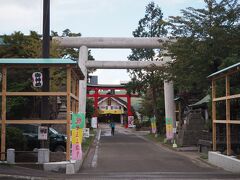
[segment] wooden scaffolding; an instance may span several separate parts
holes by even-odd
[[[2,91],[0,95],[2,99],[1,122],[0,120],[1,126],[1,160],[5,160],[6,150],[6,125],[9,124],[65,124],[66,126],[67,143],[66,144],[66,160],[70,160],[70,150],[71,146],[70,137],[71,133],[70,129],[71,121],[71,112],[78,113],[79,99],[79,80],[84,79],[84,75],[78,66],[77,62],[69,59],[0,59],[0,64],[2,71]],[[67,112],[66,119],[58,120],[57,119],[53,120],[48,119],[32,120],[28,119],[14,120],[10,120],[6,119],[7,116],[6,111],[7,103],[7,98],[12,96],[49,96],[47,97],[55,96],[59,96],[67,98],[66,99]],[[7,72],[12,70],[10,68],[19,68],[23,69],[30,68],[34,69],[36,68],[40,69],[45,68],[62,68],[66,70],[66,92],[7,92]]]
[[[211,74],[208,78],[210,78],[212,82],[212,131],[213,139],[212,137],[213,145],[213,151],[216,151],[218,142],[217,141],[217,126],[221,124],[225,126],[226,132],[226,136],[224,140],[226,144],[226,154],[228,155],[232,155],[231,145],[232,143],[232,138],[231,134],[237,136],[237,141],[238,145],[240,143],[239,138],[239,132],[233,131],[235,132],[231,132],[231,126],[236,126],[240,125],[240,118],[237,116],[233,117],[231,113],[236,110],[231,107],[231,101],[235,100],[238,101],[240,97],[240,91],[236,91],[236,87],[233,88],[231,84],[232,84],[231,81],[237,81],[240,71],[240,62],[229,67],[215,73]],[[217,103],[221,103],[223,104],[222,108],[217,108]],[[220,116],[217,115],[220,113],[224,114],[223,119],[219,119]],[[240,90],[240,88],[240,83],[236,84]],[[240,112],[240,109],[237,109],[238,112]]]

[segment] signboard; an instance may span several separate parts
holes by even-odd
[[[71,128],[73,129],[78,128],[84,128],[85,126],[85,115],[82,113],[76,113],[78,114],[74,113],[72,115],[72,124]]]
[[[169,139],[173,139],[174,133],[173,134],[173,129],[172,118],[166,118],[166,138]]]
[[[93,128],[97,128],[97,117],[92,117],[91,122],[91,127]]]
[[[36,87],[42,87],[43,85],[43,76],[41,72],[35,72],[32,74],[33,86]]]
[[[83,128],[83,137],[89,138],[89,133],[90,135],[89,131],[89,128]]]
[[[83,129],[85,126],[85,115],[82,113],[73,113],[72,116],[71,128],[72,132],[71,143],[72,141],[72,159],[75,160],[81,160],[82,158],[82,149],[81,145],[83,137]]]
[[[135,127],[134,122],[134,116],[128,116],[128,127]]]
[[[106,109],[101,109],[100,111],[99,109],[99,114],[123,114],[124,113],[122,109],[110,109],[104,110]]]
[[[157,130],[156,127],[156,120],[155,116],[150,119],[151,120],[151,124],[152,132],[153,133],[155,134]]]
[[[44,126],[39,126],[38,129],[38,140],[47,140],[48,136],[48,127]]]

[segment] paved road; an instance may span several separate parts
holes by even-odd
[[[163,180],[169,179],[173,180],[178,179],[223,179],[240,179],[240,174],[233,174],[211,166],[197,159],[195,153],[185,153],[173,151],[161,145],[152,142],[144,138],[140,132],[137,132],[117,126],[116,132],[115,136],[111,136],[109,125],[101,125],[101,134],[99,134],[99,141],[95,141],[96,148],[91,148],[80,172],[73,175],[69,175],[43,172],[38,170],[30,170],[25,168],[17,167],[12,168],[7,166],[1,166],[0,171],[0,179],[19,179],[19,174],[22,179],[53,179],[62,180],[93,179],[100,180],[117,179],[121,180],[150,179],[165,179]],[[11,176],[3,175],[8,172]],[[12,176],[16,173],[16,177]]]
[[[173,151],[147,140],[141,136],[123,128],[117,127],[115,136],[111,136],[110,130],[107,125],[101,125],[101,135],[100,140],[95,151],[89,154],[80,172],[81,177],[87,178],[114,179],[187,179],[236,179],[240,179],[240,175],[232,174],[199,161],[194,160],[181,155],[177,152]]]

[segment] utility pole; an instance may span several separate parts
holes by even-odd
[[[42,51],[42,58],[49,58],[50,46],[50,0],[43,0],[43,32]],[[44,96],[42,97],[41,110],[41,119],[48,120],[49,118],[49,98],[48,96]],[[43,90],[44,92],[48,92],[49,90],[49,69],[47,68],[43,68]]]

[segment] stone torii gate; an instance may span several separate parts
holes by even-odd
[[[151,49],[162,48],[165,43],[171,41],[167,38],[129,38],[107,37],[54,37],[53,40],[57,41],[60,47],[71,48],[79,48],[79,57],[78,64],[84,75],[86,79],[80,80],[79,89],[80,93],[79,100],[79,112],[86,114],[86,102],[87,80],[87,69],[136,69],[149,68],[153,66],[153,65],[159,67],[163,66],[166,62],[172,59],[168,56],[163,57],[163,61],[97,61],[99,60],[93,61],[88,61],[88,48],[129,48],[133,49],[138,48],[147,48]],[[173,128],[176,128],[176,122],[175,107],[174,98],[173,83],[165,81],[164,84],[165,108],[165,117],[172,119],[173,124]]]

